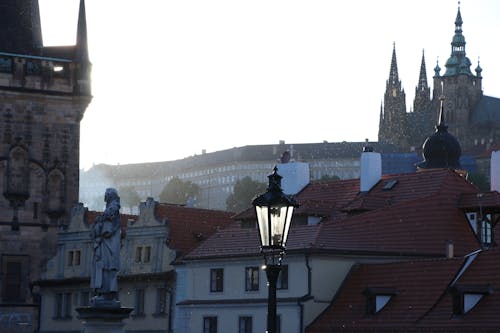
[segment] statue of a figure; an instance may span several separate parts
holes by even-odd
[[[93,241],[93,254],[90,285],[96,295],[93,300],[93,304],[116,300],[116,295],[118,290],[117,279],[120,263],[120,243],[121,239],[120,206],[120,199],[115,188],[107,188],[105,194],[106,207],[103,213],[96,217],[96,219],[91,229],[91,237]]]

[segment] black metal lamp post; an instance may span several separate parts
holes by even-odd
[[[282,260],[285,253],[285,248],[291,221],[293,210],[298,205],[294,198],[284,194],[281,188],[281,181],[282,177],[277,173],[276,165],[272,174],[268,176],[269,180],[269,184],[267,190],[264,194],[257,196],[252,203],[255,208],[258,222],[261,244],[261,252],[263,253],[265,262],[265,269],[268,281],[268,306],[267,333],[276,333],[276,320],[277,316],[276,305],[276,286],[281,267]]]

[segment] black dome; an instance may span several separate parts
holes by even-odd
[[[441,107],[440,122],[436,127],[436,131],[434,134],[427,138],[423,145],[423,153],[424,161],[417,164],[417,167],[423,169],[439,168],[462,169],[459,161],[461,154],[461,148],[457,139],[447,131],[448,127],[444,123],[444,116],[443,107]]]

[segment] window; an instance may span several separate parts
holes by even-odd
[[[74,265],[76,266],[80,266],[81,252],[80,250],[76,250],[74,253]]]
[[[281,333],[281,315],[277,315],[276,320],[276,333]]]
[[[223,290],[223,271],[222,267],[217,269],[211,269],[210,272],[210,291],[213,292],[222,292]]]
[[[259,289],[259,268],[257,267],[246,267],[245,272],[245,290],[248,291],[258,291]]]
[[[82,291],[80,295],[80,305],[83,306],[87,306],[89,305],[90,297],[90,293],[87,291]]]
[[[147,263],[150,262],[151,254],[151,246],[146,246],[145,248],[143,262]]]
[[[135,258],[135,262],[137,263],[141,262],[142,256],[142,247],[137,247],[136,249]]]
[[[282,265],[281,268],[280,274],[279,274],[277,282],[277,289],[281,289],[284,290],[288,289],[288,265]]]
[[[56,293],[55,302],[55,308],[54,319],[71,319],[72,304],[71,301],[71,293],[65,292],[59,292],[61,293]]]
[[[81,251],[79,250],[71,250],[73,251],[68,251],[67,258],[67,266],[71,267],[72,266],[80,266],[81,255]]]
[[[72,266],[73,264],[73,258],[74,252],[72,251],[68,251],[67,260],[67,266]]]
[[[252,333],[252,317],[248,316],[240,316],[239,319],[239,333]]]
[[[151,246],[138,246],[137,248],[136,246],[135,258],[135,262],[138,263],[149,263],[151,260]]]
[[[213,316],[209,316],[211,317],[204,317],[203,320],[203,333],[217,333],[217,317]]]
[[[6,268],[7,267],[5,283],[5,289],[4,298],[8,301],[19,301],[21,298],[21,276],[22,267],[20,262],[7,262]]]
[[[143,289],[137,289],[135,295],[135,313],[134,315],[135,317],[144,316],[145,293],[145,290]]]
[[[1,255],[0,280],[0,284],[3,301],[12,302],[25,302],[26,292],[28,287],[29,275],[28,267],[29,265],[29,257],[22,255]]]
[[[476,306],[481,300],[485,296],[490,295],[493,291],[490,285],[476,285],[474,286],[454,286],[451,290],[453,301],[453,314],[456,316],[464,316]]]
[[[168,296],[166,288],[157,288],[157,297],[156,310],[156,314],[167,314],[167,296]]]
[[[398,292],[393,288],[376,287],[374,288],[369,288],[365,289],[364,293],[367,298],[366,309],[367,314],[374,315],[381,311]]]
[[[482,221],[480,221],[480,236],[481,240],[484,245],[491,245],[493,237],[492,236],[492,231],[491,218],[491,214],[485,214]]]

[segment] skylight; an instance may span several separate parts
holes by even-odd
[[[387,191],[391,190],[398,182],[398,179],[390,179],[392,180],[388,180],[384,186],[382,190]]]

